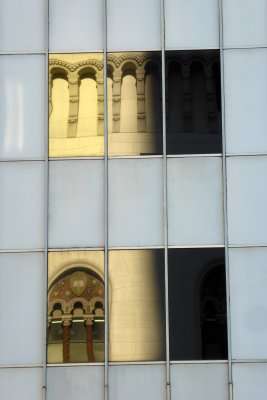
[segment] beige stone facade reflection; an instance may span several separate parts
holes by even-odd
[[[94,54],[51,54],[49,60],[49,117],[49,157],[88,156],[100,156],[104,154],[104,91],[103,54],[92,53]],[[162,136],[160,58],[156,53],[138,53],[116,53],[108,55],[108,75],[107,79],[108,109],[108,129],[109,155],[129,155],[158,154],[162,152]]]
[[[110,301],[110,324],[109,328],[110,348],[110,359],[113,361],[156,361],[165,359],[165,324],[164,301],[164,269],[163,254],[161,251],[149,250],[127,250],[115,251],[109,251]]]
[[[103,155],[104,151],[104,91],[103,68],[103,56],[96,53],[92,55],[86,54],[62,54],[58,55],[54,54],[49,56],[49,153],[50,157],[57,157],[99,155]]]
[[[126,250],[122,251],[109,251],[109,360],[114,361],[142,361],[161,360],[165,359],[165,326],[164,303],[164,272],[163,255],[161,251],[145,250]],[[48,280],[49,292],[65,273],[83,270],[96,275],[104,281],[104,253],[100,251],[71,251],[67,252],[50,252],[49,257],[49,271]],[[50,362],[64,362],[61,356],[52,352],[50,347]]]

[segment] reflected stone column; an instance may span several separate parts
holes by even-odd
[[[97,104],[98,116],[97,131],[97,135],[99,136],[103,136],[104,134],[104,87],[103,72],[98,70],[96,79],[97,89]]]
[[[146,124],[145,103],[145,73],[144,68],[138,68],[136,72],[137,90],[137,124],[138,132],[146,132]]]
[[[70,361],[70,324],[71,326],[70,320],[64,320],[63,323],[63,362],[66,363]]]
[[[88,362],[94,362],[93,343],[93,322],[91,319],[87,319],[85,322],[86,330],[86,336],[87,350]]]
[[[53,109],[52,99],[52,95],[53,81],[51,72],[50,71],[49,78],[49,118],[51,114]]]
[[[122,74],[120,70],[116,70],[113,74],[113,87],[112,91],[113,113],[113,132],[115,133],[119,133],[120,131],[120,122],[121,102],[121,92]]]
[[[77,134],[78,115],[79,105],[79,81],[78,77],[76,73],[69,73],[68,75],[69,91],[69,109],[68,126],[68,130],[67,134],[68,138],[75,138]]]
[[[184,131],[187,132],[191,132],[192,130],[192,110],[191,95],[190,74],[190,67],[186,66],[182,66],[181,69],[183,84],[183,113]]]
[[[205,66],[204,68],[204,72],[206,88],[207,109],[208,115],[207,114],[208,120],[208,124],[209,132],[216,133],[217,129],[217,123],[216,118],[217,114],[216,101],[213,84],[213,71],[211,66]]]

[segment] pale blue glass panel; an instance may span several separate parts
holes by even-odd
[[[220,157],[194,157],[190,158],[172,158],[168,159],[168,223],[169,245],[219,245],[224,243],[223,232],[223,199],[222,176],[222,161]]]
[[[100,51],[103,47],[103,20],[103,0],[50,0],[49,19],[50,17],[50,33],[49,38],[50,52],[81,52]]]
[[[234,359],[267,359],[267,293],[266,289],[267,275],[267,248],[242,248],[240,249],[229,249],[230,275],[231,321],[232,353]]]
[[[138,0],[134,1],[130,0],[108,0],[107,16],[108,18],[107,25],[108,51],[120,51],[125,50],[129,51],[134,50],[159,50],[161,47],[161,30],[160,7],[160,0]]]
[[[232,153],[267,152],[267,115],[266,111],[267,107],[267,49],[241,49],[239,50],[229,50],[225,51],[224,59],[225,67],[225,95],[226,117],[226,148],[228,153]]]
[[[122,366],[109,366],[109,382],[110,386],[109,391],[110,400],[149,400],[161,400],[165,398],[166,392],[166,365],[124,365]]]
[[[32,161],[34,162],[4,162],[0,163],[0,186],[1,190],[0,203],[0,249],[27,249],[42,248],[44,245],[44,162]]]
[[[4,400],[42,400],[42,368],[7,368],[3,369],[0,369],[0,398]]]
[[[104,245],[104,196],[103,192],[104,188],[103,178],[104,170],[104,160],[64,160],[64,161],[50,161],[49,218],[49,247],[99,247]]]
[[[44,16],[45,10],[45,2],[42,0],[1,0],[0,5],[0,51],[4,52],[21,51],[43,51],[45,46],[45,20]]]
[[[0,318],[1,322],[0,337],[0,364],[4,365],[11,364],[25,364],[42,363],[43,329],[43,296],[44,258],[42,253],[7,253],[5,254],[0,254],[0,282],[2,282],[2,287],[0,293]]]
[[[57,399],[72,400],[77,399],[82,400],[86,400],[90,399],[95,400],[103,400],[104,396],[104,367],[100,366],[85,366],[69,367],[48,367],[47,374],[47,400],[53,400]]]
[[[245,157],[228,157],[227,162],[228,214],[229,244],[262,244],[267,243],[267,191],[266,187],[267,173],[267,156],[255,157],[257,156],[249,156]]]
[[[267,390],[267,363],[248,363],[246,364],[233,364],[233,399],[238,400],[265,399]]]
[[[165,0],[165,22],[166,44],[166,49],[196,49],[219,48],[219,21],[218,2],[213,0],[205,0],[200,2],[199,0]]]
[[[267,4],[266,0],[223,0],[223,13],[224,35],[224,46],[244,46],[267,45],[267,26],[266,22],[267,8]]]
[[[228,400],[228,368],[227,363],[221,364],[214,364],[211,363],[207,364],[183,364],[171,365],[171,389],[173,399],[194,400]]]
[[[0,56],[0,133],[0,158],[17,158],[44,157],[45,119],[45,56],[39,56],[33,55],[29,56],[21,55],[19,56]]]
[[[114,159],[109,161],[109,245],[118,247],[123,246],[140,246],[163,245],[163,204],[162,171],[162,159]]]

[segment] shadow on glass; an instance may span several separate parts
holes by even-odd
[[[48,300],[48,340],[47,359],[48,363],[73,363],[104,362],[104,283],[103,252],[99,251],[85,252],[72,251],[70,252],[63,252],[49,253]]]
[[[169,269],[169,308],[170,330],[170,360],[184,360],[227,359],[227,321],[226,298],[225,269],[225,262],[224,249],[220,248],[216,248],[202,249],[171,249],[168,251]]]
[[[221,120],[221,99],[220,76],[220,66],[219,51],[213,50],[206,50],[204,51],[170,51],[166,52],[166,113],[167,135],[167,154],[197,154],[218,153],[222,153]]]

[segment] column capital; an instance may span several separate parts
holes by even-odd
[[[69,319],[63,319],[62,324],[64,327],[67,327],[71,325],[71,320]]]
[[[85,325],[87,326],[91,326],[95,323],[94,322],[92,318],[87,318],[85,321]]]

